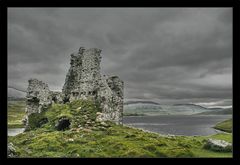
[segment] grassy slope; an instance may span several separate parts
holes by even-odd
[[[227,120],[217,124],[214,128],[219,130],[231,133],[232,131],[232,119],[228,119],[230,120]]]
[[[210,138],[225,140],[231,142],[231,134],[223,134],[225,133],[205,137],[201,136],[197,136],[193,137],[189,136],[184,136],[166,137],[153,133],[144,132],[138,129],[131,128],[112,124],[108,129],[101,131],[93,131],[86,129],[59,131],[53,131],[43,128],[20,134],[14,137],[9,137],[9,142],[11,142],[15,145],[20,157],[231,157],[231,152],[225,153],[215,152],[204,149],[203,148],[204,139]]]
[[[41,127],[31,131],[23,133],[13,137],[8,137],[9,142],[12,142],[16,148],[19,157],[230,157],[233,155],[229,152],[225,153],[209,151],[210,150],[203,149],[204,140],[210,137],[216,139],[222,139],[231,142],[232,134],[219,134],[211,136],[180,136],[168,137],[153,133],[145,132],[141,130],[124,126],[117,125],[109,123],[110,127],[103,129],[79,129],[75,126],[80,125],[86,124],[81,116],[86,115],[90,117],[94,117],[93,113],[98,110],[95,106],[88,102],[83,102],[74,102],[69,105],[53,105],[43,116],[48,118],[49,122]],[[70,118],[72,123],[71,129],[64,131],[56,131],[53,126],[57,119],[61,118],[63,116]]]
[[[22,120],[25,114],[25,108],[26,106],[25,101],[8,101],[8,128],[19,128],[23,127],[23,124],[21,120]]]

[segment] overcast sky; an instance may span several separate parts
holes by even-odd
[[[61,90],[64,83],[66,74],[70,66],[70,54],[77,51],[80,46],[88,48],[94,47],[102,49],[102,62],[101,64],[102,74],[117,75],[125,82],[124,93],[125,100],[134,99],[152,100],[162,103],[199,103],[205,105],[232,105],[232,8],[8,8],[8,85],[21,89],[26,90],[29,78],[36,78],[49,84],[50,89],[55,90]]]

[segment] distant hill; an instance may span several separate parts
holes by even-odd
[[[209,108],[207,109],[214,110],[223,110],[225,108]]]
[[[128,101],[123,103],[125,104],[123,105],[137,104],[150,104],[159,105],[161,104],[151,101]]]
[[[162,109],[160,105],[157,103],[150,101],[132,101],[124,103],[124,115],[131,116],[131,115],[135,116],[144,115],[152,115],[165,113]]]
[[[194,107],[204,109],[210,109],[199,105],[193,104],[175,104],[172,106],[183,106]]]
[[[129,102],[126,102],[124,105],[124,115],[128,116],[141,115],[184,115],[207,114],[205,115],[219,112],[222,114],[230,114],[229,110],[225,110],[220,112],[219,109],[213,108],[207,108],[199,105],[191,104],[180,104],[168,105],[164,105],[150,101],[133,101]]]
[[[232,133],[232,122],[233,124],[232,119],[228,119],[230,120],[226,120],[224,121],[219,123],[215,126],[213,127],[216,129],[230,133]]]
[[[12,97],[8,97],[8,101],[25,101],[26,99],[27,98],[22,98]]]
[[[211,111],[201,112],[203,113],[199,113],[196,115],[232,115],[232,108],[225,108],[227,109],[219,108],[211,108]]]
[[[26,95],[26,91],[21,90],[14,87],[8,87],[8,100],[13,101],[23,100],[24,99]]]
[[[176,104],[172,105],[164,105],[161,107],[169,113],[169,114],[174,115],[190,115],[199,113],[207,111],[208,111],[210,110],[206,108],[198,105],[192,104]]]

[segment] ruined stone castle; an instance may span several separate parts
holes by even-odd
[[[97,120],[102,121],[112,121],[118,124],[122,124],[123,102],[123,81],[117,76],[111,76],[101,75],[100,71],[101,55],[101,50],[96,48],[86,49],[80,46],[78,52],[71,54],[70,67],[66,76],[65,82],[63,87],[62,92],[55,92],[50,90],[47,84],[43,82],[36,79],[31,79],[28,81],[29,83],[27,90],[27,101],[26,114],[27,112],[25,123],[27,126],[28,122],[28,116],[33,113],[40,113],[48,108],[51,104],[56,103],[64,104],[65,103],[80,99],[91,99],[99,103],[103,113],[98,113]]]

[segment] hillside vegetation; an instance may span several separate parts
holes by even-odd
[[[14,137],[9,137],[9,142],[12,142],[16,147],[17,153],[19,157],[231,157],[231,152],[221,153],[203,149],[204,140],[209,137],[173,136],[166,137],[153,133],[149,133],[136,129],[123,126],[111,125],[112,126],[105,130],[94,130],[85,129],[60,131],[50,131],[44,128],[20,134]],[[218,139],[222,139],[231,142],[231,135],[227,134],[212,135],[211,138]]]
[[[232,133],[232,119],[231,119],[224,121],[217,124],[214,128],[219,130],[227,132]]]
[[[8,101],[8,128],[22,128],[23,126],[22,120],[24,117],[25,113],[25,109],[26,105],[25,101]]]
[[[63,105],[59,104],[55,104],[47,110],[47,111],[37,115],[30,116],[30,131],[25,132],[13,137],[8,137],[8,141],[12,143],[16,149],[17,157],[232,157],[232,152],[220,152],[212,151],[203,148],[205,140],[209,138],[220,139],[231,142],[231,134],[225,134],[225,133],[209,136],[169,136],[161,135],[126,126],[118,125],[111,122],[95,122],[96,117],[95,113],[101,111],[98,106],[88,101],[76,101]],[[57,123],[64,118],[70,121],[71,125],[60,131],[58,131]]]

